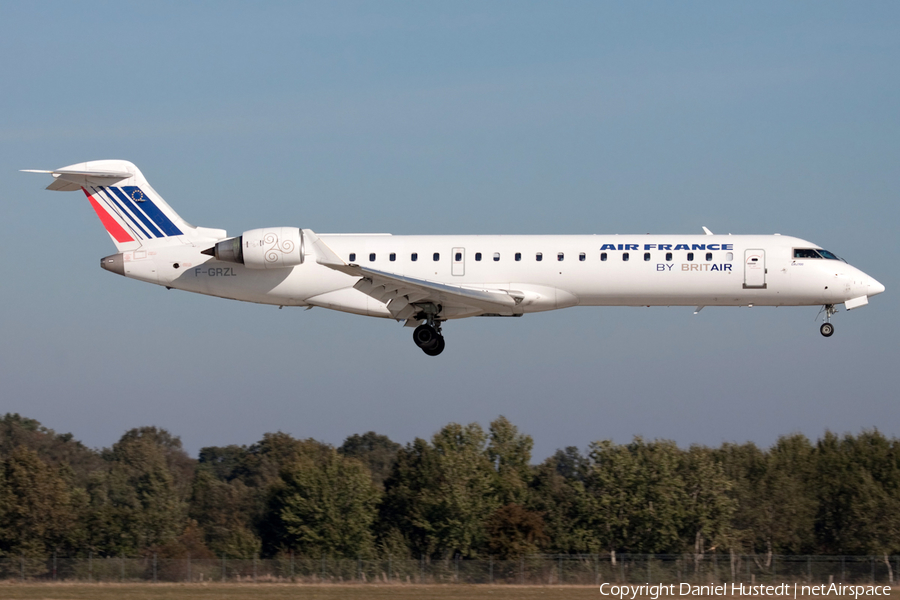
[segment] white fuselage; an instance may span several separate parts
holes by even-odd
[[[224,230],[193,226],[180,217],[150,185],[135,164],[118,158],[73,164],[53,171],[36,170],[54,177],[47,190],[83,192],[119,253],[102,258],[101,267],[114,273],[176,289],[237,300],[281,306],[315,306],[362,315],[394,319],[414,328],[413,342],[429,356],[437,356],[446,348],[441,326],[444,321],[475,316],[515,316],[576,306],[780,306],[824,305],[825,319],[819,331],[827,338],[835,331],[829,320],[841,302],[848,310],[867,304],[868,298],[884,291],[882,284],[817,245],[797,238],[777,235],[714,235],[704,227],[705,235],[482,235],[396,236],[384,234],[322,234],[296,227],[253,228],[230,238]]]
[[[344,261],[388,273],[473,289],[485,288],[520,291],[525,297],[509,314],[522,314],[576,306],[771,306],[832,305],[874,295],[885,289],[877,281],[842,260],[821,258],[795,259],[795,249],[815,249],[819,246],[797,238],[778,235],[494,235],[399,236],[370,234],[350,235],[319,234],[319,238]],[[125,275],[172,288],[245,301],[286,306],[319,306],[363,315],[392,318],[385,304],[353,288],[360,279],[318,264],[308,247],[305,262],[293,267],[265,270],[254,269],[201,254],[202,247],[182,245],[159,248],[155,251],[124,253]],[[489,313],[475,309],[460,309],[442,314],[444,320]]]

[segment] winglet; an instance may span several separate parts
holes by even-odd
[[[318,264],[349,273],[350,265],[344,261],[310,229],[303,229],[302,231],[304,236],[312,247],[316,255],[316,261]]]
[[[706,235],[714,235],[707,227],[703,226],[702,227],[702,228]]]

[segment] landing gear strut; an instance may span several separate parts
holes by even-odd
[[[834,332],[834,326],[830,323],[830,319],[837,311],[833,304],[828,304],[824,306],[825,316],[825,323],[821,324],[820,331],[821,335],[825,337],[830,337]]]
[[[441,330],[441,322],[434,318],[434,314],[429,312],[425,315],[426,323],[418,326],[413,333],[413,337],[415,344],[425,352],[428,356],[437,356],[445,349],[445,342]]]

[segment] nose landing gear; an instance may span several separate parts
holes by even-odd
[[[825,323],[821,324],[820,331],[821,335],[825,337],[829,337],[833,335],[834,331],[834,326],[830,323],[830,319],[837,311],[833,304],[828,304],[824,306],[825,318]]]

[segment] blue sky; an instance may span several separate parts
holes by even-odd
[[[900,436],[898,351],[898,198],[900,191],[900,10],[895,3],[463,3],[53,3],[0,5],[0,227],[5,255],[0,264],[0,412],[20,412],[95,446],[109,446],[130,426],[159,425],[182,437],[187,449],[253,441],[275,429],[338,444],[348,435],[373,429],[401,442],[430,435],[447,422],[488,422],[502,413],[535,439],[535,459],[598,439],[669,438],[683,445],[752,440],[765,446],[787,433],[855,432],[872,427]],[[232,234],[261,226],[300,226],[321,232],[462,233],[699,233],[704,225],[716,232],[793,234],[831,249],[886,285],[887,291],[862,309],[837,315],[834,338],[819,337],[815,308],[769,309],[610,308],[580,308],[510,320],[475,319],[447,324],[448,350],[437,360],[425,356],[411,343],[409,331],[392,322],[323,311],[283,310],[191,295],[116,277],[98,268],[98,259],[115,250],[82,195],[45,192],[46,178],[17,172],[106,158],[130,159],[178,212],[193,224],[226,228]]]

